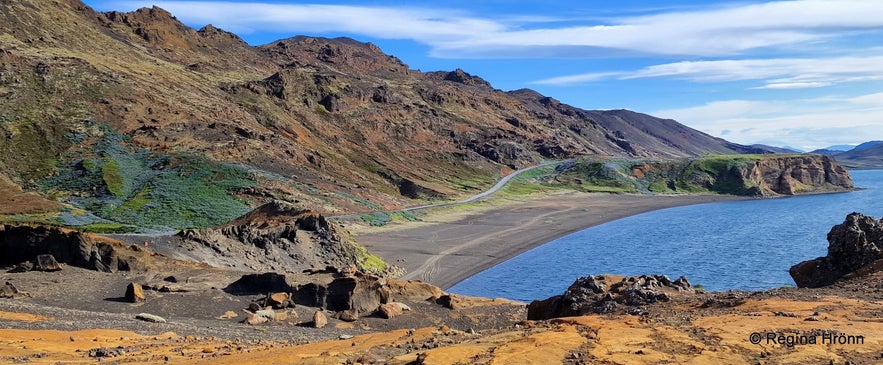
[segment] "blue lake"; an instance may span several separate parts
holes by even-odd
[[[848,213],[858,212],[879,218],[883,215],[883,171],[879,170],[851,171],[857,187],[865,188],[855,192],[702,204],[661,210],[617,220],[568,235],[531,250],[458,283],[448,290],[454,293],[487,297],[500,297],[523,301],[542,299],[562,293],[576,278],[587,275],[610,274],[625,275],[664,274],[674,278],[682,275],[711,291],[722,291],[731,289],[762,290],[794,284],[788,273],[790,267],[799,262],[825,255],[827,248],[826,236],[831,227],[842,222]]]

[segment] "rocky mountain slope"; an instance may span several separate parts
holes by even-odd
[[[22,218],[106,230],[128,230],[132,227],[177,228],[204,227],[229,221],[270,198],[307,204],[325,212],[355,212],[410,205],[414,200],[443,199],[488,187],[497,176],[538,161],[581,155],[597,155],[654,158],[690,157],[706,153],[749,152],[753,150],[704,134],[672,121],[628,111],[585,111],[528,90],[503,92],[465,71],[419,72],[373,45],[350,40],[295,37],[257,47],[249,46],[237,36],[209,25],[195,31],[157,7],[127,13],[98,13],[76,0],[11,0],[0,5],[0,172],[17,185],[69,204],[53,214],[43,213]]]

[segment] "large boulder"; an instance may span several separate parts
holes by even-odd
[[[336,312],[351,310],[360,313],[371,313],[377,310],[381,304],[390,302],[390,292],[383,278],[358,272],[352,275],[344,275],[330,270],[309,276],[310,282],[298,281],[299,276],[292,274],[265,273],[244,275],[238,280],[225,288],[228,293],[237,294],[292,293],[288,300],[300,305],[321,308]]]
[[[846,218],[844,222],[833,227],[826,237],[829,243],[827,256],[802,262],[791,267],[789,272],[798,287],[820,287],[829,285],[846,276],[852,276],[878,270],[883,266],[883,254],[880,249],[883,245],[883,221],[857,213],[851,213]]]
[[[694,292],[689,282],[683,277],[673,281],[662,275],[649,276],[645,275],[637,277],[626,277],[617,281],[618,278],[609,276],[590,276],[579,278],[566,290],[564,294],[533,302],[528,305],[528,319],[535,320],[541,320],[561,317],[578,316],[593,313],[612,313],[621,307],[626,308],[634,308],[658,302],[665,302],[670,300],[673,293],[684,292]]]

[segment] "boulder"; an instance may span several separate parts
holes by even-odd
[[[293,294],[294,302],[300,305],[322,308],[337,312],[351,309],[361,313],[370,313],[376,311],[381,304],[389,302],[390,295],[382,279],[370,276],[358,275],[357,276],[339,277],[333,279],[330,283],[324,284],[320,282],[310,283],[298,286]]]
[[[381,317],[386,319],[390,319],[400,315],[403,313],[402,307],[399,306],[393,303],[389,303],[380,305],[378,312]]]
[[[424,301],[431,298],[438,298],[446,294],[439,287],[417,280],[409,280],[387,279],[387,286],[392,297],[398,300],[413,301]]]
[[[126,288],[125,297],[126,301],[133,303],[136,303],[147,300],[145,294],[141,285],[136,283],[129,283]]]
[[[9,299],[14,299],[22,297],[30,297],[29,293],[20,292],[11,282],[6,282],[4,286],[0,286],[0,298]]]
[[[561,317],[578,316],[593,313],[612,313],[622,308],[627,313],[640,313],[635,308],[653,303],[669,301],[674,293],[684,292],[689,293],[694,292],[688,280],[682,277],[674,281],[665,276],[659,275],[627,277],[617,281],[612,277],[602,276],[590,276],[579,278],[566,290],[564,294],[533,302],[528,305],[528,320],[541,320]]]
[[[326,315],[321,310],[314,312],[312,326],[315,328],[323,328],[328,325],[328,319]]]
[[[34,270],[50,272],[63,270],[61,266],[56,260],[54,256],[50,254],[41,254],[36,257],[36,264]]]
[[[351,310],[347,310],[341,311],[338,315],[338,319],[339,319],[346,322],[353,322],[358,320],[359,316],[357,311],[350,309]]]
[[[243,310],[246,316],[247,317],[240,322],[250,325],[257,325],[265,323],[270,320],[266,316],[258,315],[257,314],[247,310]]]
[[[851,213],[846,218],[844,222],[833,227],[827,235],[828,244],[828,252],[826,256],[799,263],[791,267],[789,272],[798,287],[820,287],[829,285],[844,277],[848,277],[866,274],[883,268],[883,251],[883,221],[857,213]]]
[[[282,292],[274,293],[268,296],[268,304],[276,308],[283,308],[288,307],[289,301],[289,294]]]
[[[136,319],[148,322],[157,323],[166,323],[166,319],[162,317],[155,315],[147,313],[140,313],[135,316]]]
[[[253,313],[258,316],[265,317],[267,320],[272,321],[276,320],[276,312],[270,309],[262,309],[264,310],[259,310]]]

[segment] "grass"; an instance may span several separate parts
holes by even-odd
[[[411,221],[422,221],[413,211],[390,211],[388,212],[375,212],[358,215],[357,218],[363,222],[376,227],[384,226],[392,222]]]
[[[241,215],[249,210],[249,206],[234,195],[241,188],[256,185],[255,179],[241,167],[214,162],[203,157],[185,154],[173,155],[160,155],[144,150],[135,150],[129,147],[124,137],[106,129],[104,136],[86,156],[60,170],[58,176],[48,179],[41,184],[44,189],[65,192],[71,204],[88,211],[103,219],[122,225],[164,230],[216,226]],[[95,226],[87,229],[113,230],[119,227]]]
[[[108,159],[102,167],[102,179],[109,192],[118,197],[120,197],[124,194],[123,187],[123,178],[120,174],[119,167],[114,159]]]

